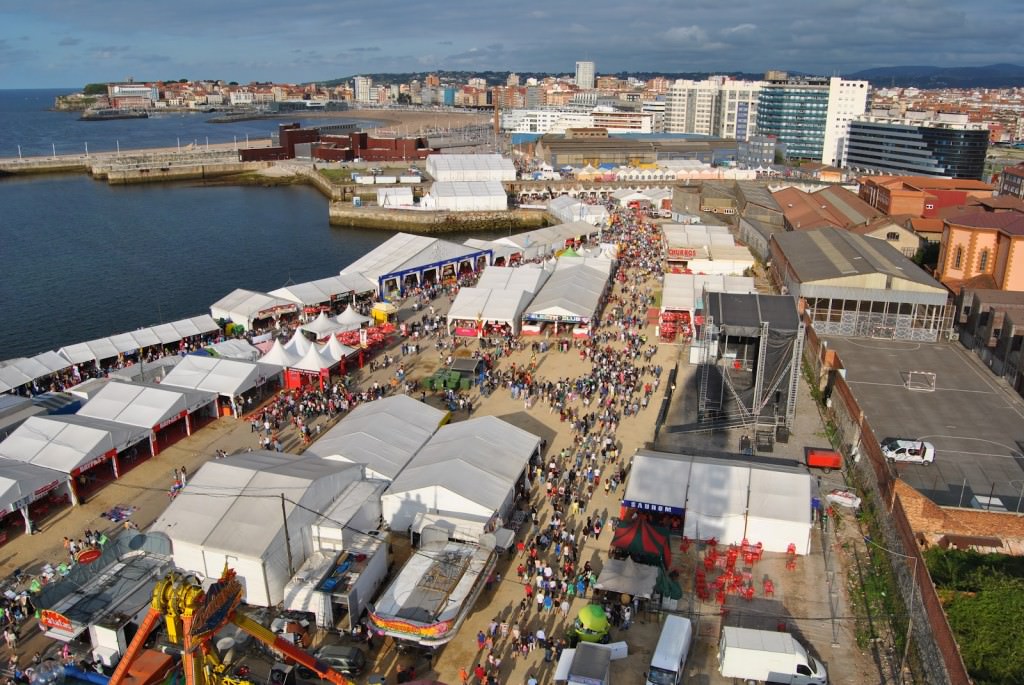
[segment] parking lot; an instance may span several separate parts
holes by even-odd
[[[996,377],[974,355],[956,343],[916,343],[887,340],[829,337],[826,343],[837,351],[847,370],[847,379],[879,441],[888,437],[926,440],[936,446],[935,462],[928,466],[901,463],[894,466],[901,478],[940,505],[988,508],[1012,511],[1024,511],[1024,401]],[[910,390],[905,385],[910,370],[935,373],[935,390]]]

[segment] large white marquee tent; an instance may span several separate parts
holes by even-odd
[[[283,590],[292,575],[289,571],[289,551],[293,567],[299,567],[314,550],[311,527],[349,485],[363,476],[362,467],[312,457],[292,455],[260,450],[205,463],[190,480],[150,529],[165,534],[171,539],[174,564],[180,568],[199,573],[208,578],[218,578],[226,562],[232,566],[245,586],[247,603],[259,606],[273,606],[283,601]]]
[[[475,288],[462,288],[450,308],[447,317],[449,332],[455,321],[480,321],[486,324],[507,324],[514,334],[518,334],[521,327],[522,314],[533,297],[532,293],[525,290],[493,290],[477,287]]]
[[[117,357],[121,354],[130,354],[151,346],[173,344],[190,337],[218,332],[219,328],[215,321],[208,315],[201,315],[172,322],[62,347],[57,352],[72,364],[77,364]]]
[[[272,365],[238,360],[222,359],[197,355],[186,355],[165,377],[161,384],[162,388],[173,387],[214,392],[230,401],[264,384],[280,374],[280,369]]]
[[[242,289],[236,289],[210,306],[210,314],[214,319],[227,320],[242,326],[247,330],[252,330],[254,322],[260,320],[284,314],[294,313],[298,311],[298,306],[296,302],[258,292]]]
[[[421,207],[425,209],[456,211],[503,211],[508,209],[508,197],[504,186],[498,181],[438,181],[433,184],[430,190],[421,200]]]
[[[542,321],[588,322],[595,315],[609,282],[613,264],[610,260],[599,258],[561,257],[554,272],[527,308],[524,319],[532,321]]]
[[[515,167],[512,161],[496,154],[430,154],[426,160],[426,172],[437,182],[464,181],[515,181],[517,175]]]

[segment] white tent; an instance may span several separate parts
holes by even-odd
[[[0,364],[0,392],[5,392],[63,370],[71,366],[71,362],[55,352],[49,351],[27,358],[17,358],[9,360]]]
[[[290,285],[271,291],[267,295],[291,301],[303,306],[321,305],[352,294],[354,288],[351,281],[336,276]]]
[[[245,340],[241,339],[229,339],[207,346],[207,347],[213,354],[221,358],[232,359],[247,361],[258,361],[261,355],[259,350]]]
[[[340,331],[345,329],[335,319],[329,318],[325,312],[321,311],[314,320],[301,326],[301,330],[313,333],[319,339],[325,338],[336,332]]]
[[[376,189],[376,201],[378,206],[387,208],[410,207],[414,205],[413,188],[406,186],[404,187],[380,187]]]
[[[298,311],[298,306],[295,302],[263,293],[242,289],[236,289],[210,306],[210,313],[213,318],[218,319],[229,320],[236,324],[244,326],[246,330],[251,330],[255,321]]]
[[[448,414],[402,394],[359,405],[307,449],[305,454],[343,461],[365,464],[367,477],[391,480],[397,476],[413,456],[431,437]]]
[[[746,536],[751,542],[761,542],[765,551],[786,552],[790,544],[794,544],[798,554],[805,555],[810,552],[812,482],[806,474],[757,468],[751,470]]]
[[[663,278],[663,290],[661,311],[685,311],[691,313],[703,309],[703,292],[714,292],[744,294],[757,292],[753,278],[741,276],[725,276],[718,274],[686,274],[666,273]]]
[[[330,369],[337,365],[338,361],[332,358],[328,352],[318,345],[312,345],[302,358],[292,364],[289,368],[310,372],[318,372],[324,369]]]
[[[523,255],[527,259],[542,257],[564,249],[568,241],[574,241],[596,233],[597,229],[591,224],[580,221],[573,221],[495,239],[495,243],[508,245],[516,247]]]
[[[611,275],[612,262],[608,259],[563,257],[558,260],[558,264],[554,272],[527,308],[525,318],[532,321],[548,321],[587,322],[595,315]]]
[[[524,290],[532,294],[537,293],[551,275],[553,268],[547,268],[538,264],[531,264],[515,267],[488,266],[483,272],[476,285],[476,288],[496,290]]]
[[[176,387],[210,391],[222,396],[232,399],[261,385],[280,373],[280,369],[271,365],[237,360],[223,359],[197,355],[186,355],[165,377],[160,387]]]
[[[298,358],[302,357],[313,347],[313,343],[303,333],[300,329],[297,328],[287,343],[285,343],[285,349],[291,354]]]
[[[426,160],[426,172],[436,181],[516,181],[517,172],[512,161],[496,154],[430,154]]]
[[[259,606],[273,606],[282,601],[284,588],[290,577],[288,565],[300,566],[313,551],[310,527],[348,485],[362,477],[362,467],[309,457],[265,451],[256,451],[204,463],[150,529],[165,534],[171,539],[174,562],[179,568],[199,573],[206,577],[218,577],[227,561],[234,568],[245,587],[247,603]],[[285,519],[290,536],[285,535]]]
[[[136,427],[118,425],[105,421],[91,421],[80,416],[63,416],[32,417],[27,420],[0,444],[0,457],[37,466],[73,476],[112,457],[120,451],[148,438],[149,430]]]
[[[336,361],[339,361],[347,358],[355,353],[357,349],[342,344],[336,336],[331,336],[325,346],[324,349],[329,356]]]
[[[132,384],[113,381],[107,384],[79,410],[78,415],[107,420],[122,424],[155,430],[208,405],[216,399],[216,393],[206,391]]]
[[[456,320],[471,321],[481,320],[485,323],[498,324],[508,324],[516,335],[520,331],[522,315],[533,296],[525,290],[493,290],[478,288],[462,288],[450,308],[447,317],[449,328]]]
[[[413,522],[417,514],[434,513],[489,517],[493,515],[508,517],[512,506],[516,487],[532,456],[539,448],[540,438],[494,417],[482,417],[441,427],[392,482],[382,499],[383,518],[393,530],[406,530]]]
[[[68,478],[66,474],[30,463],[0,458],[0,513],[6,514],[21,510],[23,516],[27,516],[29,504],[46,495],[62,484],[67,482]]]
[[[258,361],[280,368],[284,368],[292,366],[300,358],[288,350],[279,340],[275,340],[272,348]]]
[[[350,306],[335,317],[335,322],[346,327],[341,330],[355,330],[372,321],[371,317],[362,315]]]
[[[430,209],[456,211],[502,211],[508,209],[508,194],[500,181],[436,181],[429,192],[421,201],[421,206]]]
[[[690,473],[684,529],[684,534],[692,539],[707,539],[714,538],[726,544],[731,544],[742,540],[745,534],[747,505],[750,477],[750,468],[744,464],[739,468],[730,464],[694,461]]]
[[[623,505],[643,511],[665,512],[680,515],[685,511],[692,459],[681,455],[663,454],[652,454],[641,451],[634,455],[630,469],[630,476],[625,488]]]
[[[656,566],[635,563],[631,558],[624,559],[609,559],[604,562],[594,588],[616,594],[625,594],[647,598],[652,596],[657,582],[659,570]]]

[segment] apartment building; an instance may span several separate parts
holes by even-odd
[[[669,86],[665,100],[664,130],[668,133],[691,133],[745,141],[753,135],[756,122],[760,82],[738,81],[720,76],[702,81],[678,80]]]

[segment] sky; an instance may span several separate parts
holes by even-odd
[[[872,67],[901,65],[978,66],[1001,62],[1024,63],[1018,32],[1024,24],[1024,3],[1020,0],[889,0],[883,3],[852,0],[557,0],[511,2],[494,0],[366,0],[356,3],[332,0],[0,0],[0,88],[80,87],[87,82],[204,79],[301,83],[369,73],[445,70],[486,70],[572,74],[576,60],[594,60],[598,74],[624,71],[691,72],[789,70],[822,75],[845,74]]]

